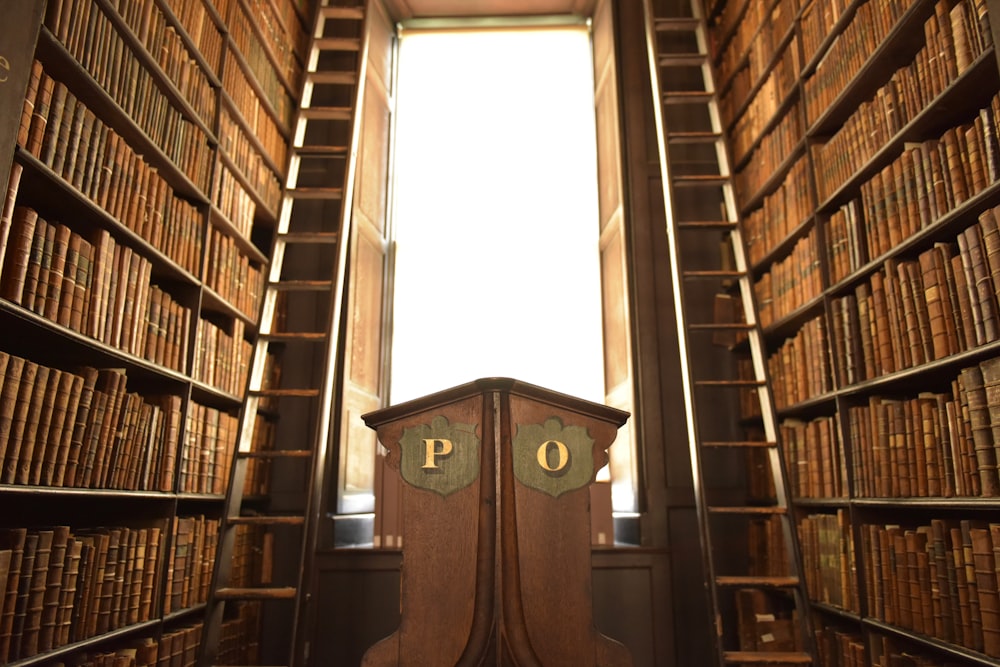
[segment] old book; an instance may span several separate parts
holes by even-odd
[[[32,65],[25,96],[21,112],[21,118],[16,140],[17,145],[24,147],[28,146],[28,137],[34,111],[36,99],[43,74],[42,64],[36,59]]]
[[[994,550],[989,529],[985,527],[969,527],[969,537],[972,547],[972,553],[983,635],[983,650],[987,655],[995,657],[1000,656],[1000,597],[998,597],[998,585]]]
[[[4,461],[4,467],[0,477],[6,483],[12,483],[16,472],[25,430],[27,426],[32,396],[34,392],[36,379],[41,368],[44,377],[47,378],[48,369],[28,360],[25,360],[13,415]]]
[[[8,355],[4,375],[3,389],[0,393],[0,462],[5,458],[8,443],[10,439],[21,381],[25,359],[12,355]]]
[[[63,574],[63,579],[60,589],[59,607],[57,611],[55,635],[53,645],[57,647],[69,643],[72,621],[73,607],[76,597],[84,543],[80,539],[72,538],[68,543]]]
[[[98,370],[90,367],[84,367],[78,370],[83,380],[79,396],[78,406],[68,446],[65,450],[61,445],[55,471],[55,486],[74,486],[88,424],[91,420],[92,403],[98,376]]]
[[[17,594],[13,617],[10,650],[7,659],[18,659],[26,656],[21,653],[24,629],[29,611],[28,606],[31,595],[31,586],[35,571],[35,558],[39,543],[42,537],[38,531],[31,531],[26,537],[17,588]],[[50,545],[50,539],[46,540]]]
[[[12,218],[8,242],[9,248],[6,253],[2,275],[0,275],[0,296],[15,303],[21,303],[33,245],[35,240],[35,230],[38,218],[36,210],[24,207],[15,207]]]
[[[961,369],[960,379],[969,404],[969,416],[972,430],[977,470],[983,496],[991,497],[1000,494],[1000,485],[997,474],[997,460],[993,441],[989,409],[982,371],[978,365]]]
[[[50,447],[53,437],[53,420],[61,402],[63,409],[68,401],[67,393],[72,385],[64,380],[65,373],[56,369],[50,369],[45,394],[41,403],[39,416],[37,420],[38,427],[32,438],[33,444],[30,448],[30,455],[26,444],[16,483],[21,484],[34,484],[38,483],[43,462]]]
[[[12,229],[15,206],[21,178],[23,171],[23,166],[15,161],[10,168],[10,173],[2,209],[0,209],[0,286],[2,286],[5,260],[9,241],[12,243],[10,234]]]
[[[44,366],[37,366],[33,387],[30,395],[22,431],[18,431],[18,416],[15,417],[2,475],[2,482],[23,484],[27,481],[40,422],[45,408],[44,401],[47,395],[50,369]]]
[[[23,562],[27,539],[27,531],[24,527],[0,531],[0,547],[11,552],[9,568],[5,584],[5,592],[0,610],[0,662],[6,663],[12,658],[10,650],[12,643],[14,619]]]
[[[38,157],[45,164],[51,166],[55,158],[55,154],[59,136],[65,115],[65,108],[67,100],[71,95],[65,85],[56,81],[50,102],[49,116]]]
[[[38,84],[37,95],[34,100],[30,124],[25,143],[21,145],[31,154],[39,157],[50,109],[50,105],[55,81],[43,71]],[[40,64],[36,61],[35,65],[41,70]],[[26,98],[25,107],[29,104]],[[34,66],[32,74],[34,77]]]
[[[49,267],[52,262],[52,247],[55,243],[56,237],[55,227],[39,217],[35,227],[35,238],[31,246],[31,256],[28,261],[28,272],[24,279],[24,294],[21,298],[21,305],[28,309],[41,314],[45,307],[45,291],[48,287],[48,275]]]
[[[45,578],[45,583],[37,644],[37,651],[42,652],[52,649],[55,645],[64,574],[67,561],[68,548],[71,535],[69,526],[58,526],[53,529],[53,538],[49,560]]]

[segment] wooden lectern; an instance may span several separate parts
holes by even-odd
[[[607,462],[607,450],[629,413],[510,379],[489,377],[362,416],[367,426],[376,429],[380,441],[389,451],[387,463],[398,469],[403,480],[401,620],[398,630],[366,651],[362,667],[404,666],[411,667],[495,666],[500,667],[631,667],[631,655],[622,645],[598,633],[593,624],[589,487],[597,470]]]

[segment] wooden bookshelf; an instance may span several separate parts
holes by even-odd
[[[30,44],[5,57],[17,71],[16,108],[0,123],[3,175],[10,174],[0,226],[0,405],[0,664],[122,664],[157,667],[194,665],[242,404],[287,162],[291,104],[304,66],[305,4],[291,0],[82,0],[49,0],[43,11],[26,2],[0,34],[30,34]],[[225,628],[230,652],[254,655],[259,614],[248,607],[235,609]],[[246,577],[261,579],[269,566],[254,555],[274,536],[259,535],[247,546]],[[254,473],[254,493],[269,493],[266,459]],[[259,447],[273,448],[273,426],[262,419]],[[272,362],[270,378],[279,377],[280,366]]]
[[[820,664],[896,665],[905,653],[910,665],[996,665],[1000,648],[997,553],[1000,549],[999,408],[1000,324],[1000,191],[1000,83],[991,17],[984,0],[921,0],[899,4],[857,0],[780,0],[776,3],[705,3],[720,95],[728,112],[723,121],[736,163],[737,197],[769,351],[768,372],[781,423],[780,432],[799,530]],[[760,498],[775,493],[752,454],[747,460],[748,489]],[[750,69],[756,43],[771,47],[761,66]],[[751,537],[751,553],[769,549],[756,541],[777,539],[766,532]],[[738,358],[746,357],[745,342],[727,342]],[[793,17],[790,35],[772,16]],[[747,412],[741,422],[753,430],[759,417]]]

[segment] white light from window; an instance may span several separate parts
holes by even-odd
[[[592,60],[588,30],[582,26],[552,29],[403,32],[400,47],[396,125],[394,231],[396,243],[390,402],[396,403],[482,377],[511,377],[597,402],[604,402]]]

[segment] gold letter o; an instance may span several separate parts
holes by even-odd
[[[551,472],[556,472],[565,468],[569,460],[569,453],[568,449],[564,443],[554,440],[549,440],[542,443],[537,450],[536,457],[539,464],[544,470]],[[558,465],[554,467],[549,466],[547,454],[549,444],[555,445],[558,452]]]

